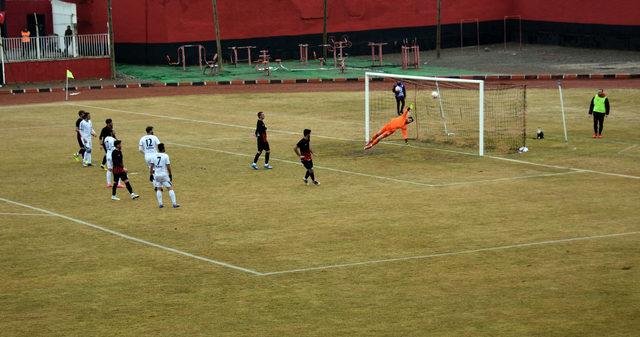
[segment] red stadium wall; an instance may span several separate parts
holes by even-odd
[[[41,35],[49,35],[53,33],[52,13],[50,0],[10,0],[5,3],[6,9],[5,26],[7,37],[20,37],[21,30],[27,26],[27,16],[35,13],[44,15],[45,19],[45,32],[40,32]],[[33,32],[31,36],[35,36]]]
[[[443,47],[456,47],[459,43],[459,19],[478,18],[481,22],[481,44],[502,42],[502,21],[505,15],[521,15],[523,20],[523,35],[525,43],[538,43],[603,48],[640,50],[640,1],[614,0],[607,2],[592,0],[460,0],[443,2],[442,14],[443,34]],[[116,54],[119,61],[134,63],[161,63],[166,53],[175,55],[177,46],[187,43],[204,43],[210,52],[214,35],[211,0],[174,0],[150,1],[112,0]],[[249,44],[270,49],[276,57],[293,57],[297,43],[318,44],[322,28],[322,1],[296,0],[218,0],[219,16],[223,46]],[[380,0],[342,0],[329,2],[328,15],[328,31],[330,35],[348,34],[354,42],[351,54],[366,52],[366,41],[384,41],[393,46],[388,52],[397,52],[397,45],[403,39],[417,37],[424,49],[434,48],[435,41],[436,0],[407,0],[399,2]],[[78,6],[79,22],[78,30],[80,34],[105,32],[106,24],[106,2],[101,0],[75,0]],[[364,43],[356,47],[355,43]]]
[[[167,1],[163,3],[149,3],[114,0],[113,9],[115,41],[119,43],[163,43],[212,40],[214,35],[211,1],[205,0],[183,1]],[[295,0],[263,1],[252,0],[248,1],[219,1],[219,14],[220,28],[224,39],[245,39],[262,37],[318,34],[322,32],[322,1],[310,4],[308,0]],[[329,2],[328,17],[328,31],[333,32],[341,32],[396,28],[428,26],[435,24],[435,0],[424,1],[418,0],[405,1],[400,4],[386,1],[344,0],[336,3]],[[463,0],[443,8],[443,24],[456,23],[463,18],[478,18],[482,21],[499,20],[512,9],[512,1],[480,0]]]
[[[89,58],[85,59],[25,62],[11,63],[6,63],[5,67],[6,83],[24,83],[39,82],[65,79],[67,68],[73,72],[75,79],[110,78],[110,62],[109,58]]]

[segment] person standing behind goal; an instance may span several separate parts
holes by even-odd
[[[151,164],[150,169],[150,181],[152,181],[154,185],[159,208],[163,208],[162,192],[164,186],[168,189],[173,208],[177,208],[181,206],[176,202],[176,198],[172,183],[172,174],[171,165],[169,157],[165,152],[165,147],[163,143],[159,143],[158,146],[158,152],[155,159]]]
[[[401,81],[397,81],[394,85],[392,91],[394,93],[396,101],[397,111],[397,115],[402,115],[405,106],[406,90],[405,84]]]
[[[599,89],[598,93],[592,98],[589,109],[589,114],[593,116],[593,127],[594,131],[593,138],[602,138],[603,127],[605,116],[608,116],[610,112],[610,107],[608,98],[605,93],[603,89]]]
[[[157,147],[160,142],[158,138],[154,134],[153,127],[149,125],[146,129],[146,135],[142,137],[139,142],[139,150],[144,156],[147,167],[150,167],[152,163],[156,156],[157,151]]]
[[[306,128],[303,132],[303,138],[298,142],[294,148],[294,152],[298,155],[302,163],[306,170],[306,173],[303,179],[304,183],[308,185],[308,179],[310,176],[314,185],[320,185],[320,183],[315,180],[312,157],[313,152],[310,146],[310,136],[311,130]]]
[[[267,137],[267,130],[266,126],[264,122],[264,112],[258,112],[257,117],[258,117],[256,129],[255,134],[257,141],[257,152],[251,165],[252,169],[258,170],[257,162],[263,150],[266,151],[265,156],[265,162],[264,167],[267,169],[272,169],[272,166],[269,164],[270,148]]]

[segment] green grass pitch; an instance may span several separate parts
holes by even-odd
[[[397,135],[368,152],[363,152],[363,100],[361,92],[198,95],[0,107],[0,330],[3,336],[629,336],[640,332],[640,164],[640,91],[609,89],[612,112],[605,122],[604,139],[594,140],[587,110],[593,90],[574,89],[565,91],[570,143],[564,144],[557,90],[532,89],[528,90],[528,134],[542,127],[547,137],[541,141],[528,139],[529,153],[479,157],[457,153],[458,149],[414,142],[404,147]],[[97,133],[106,118],[113,118],[133,187],[141,198],[132,202],[121,189],[119,202],[110,201],[103,170],[83,168],[70,157],[76,148],[73,124],[80,108],[91,112]],[[175,188],[181,209],[158,208],[137,143],[147,125],[153,125],[172,160]],[[249,166],[255,152],[254,132],[256,111],[265,111],[274,169],[254,171]],[[322,186],[304,186],[301,180],[305,172],[292,151],[304,128],[311,128],[317,176]],[[95,145],[94,162],[103,156]]]

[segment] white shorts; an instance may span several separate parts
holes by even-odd
[[[151,162],[152,164],[156,158],[156,154],[154,153],[145,153],[145,160],[147,164],[148,168],[149,167],[151,166]]]
[[[154,175],[154,179],[153,183],[154,187],[158,188],[163,187],[172,187],[172,184],[170,180],[169,176],[165,175]]]
[[[108,151],[106,154],[106,165],[108,169],[113,169],[112,155],[112,151]]]
[[[82,137],[82,141],[86,150],[90,150],[88,151],[91,152],[92,146],[92,139],[90,138],[87,139],[87,138]]]

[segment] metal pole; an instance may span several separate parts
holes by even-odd
[[[40,59],[41,55],[40,48],[40,41],[39,36],[40,38],[39,31],[39,27],[36,13],[35,12],[33,13],[35,21],[36,37],[36,51],[37,59]]]
[[[3,43],[4,38],[0,35],[0,57],[2,68],[2,82],[0,85],[5,85],[6,83],[5,72],[5,68],[4,49],[4,41]]]
[[[480,82],[479,85],[479,156],[484,156],[484,82]]]
[[[562,88],[561,81],[557,81],[558,86],[560,99],[562,118],[565,142],[568,142],[568,137],[566,123],[566,119],[564,105]]]
[[[111,67],[111,79],[115,79],[116,75],[115,53],[114,42],[113,26],[112,13],[112,0],[107,0],[107,5],[108,27],[108,33],[109,51]]]
[[[438,59],[440,58],[441,44],[441,0],[437,0],[437,7],[436,28],[436,55]]]
[[[370,79],[369,74],[365,73],[365,125],[365,143],[368,143],[370,139],[369,140],[370,128],[370,105],[369,98],[370,100],[369,83]]]
[[[215,33],[216,45],[217,53],[219,57],[219,60],[223,60],[222,59],[221,34],[220,33],[218,17],[217,0],[212,0],[213,9],[214,23]],[[218,62],[219,66],[219,71],[223,71],[223,62]]]
[[[324,0],[323,3],[323,38],[322,42],[323,46],[323,59],[326,60],[327,58],[327,50],[326,45],[328,44],[327,33],[327,4],[327,0]]]

